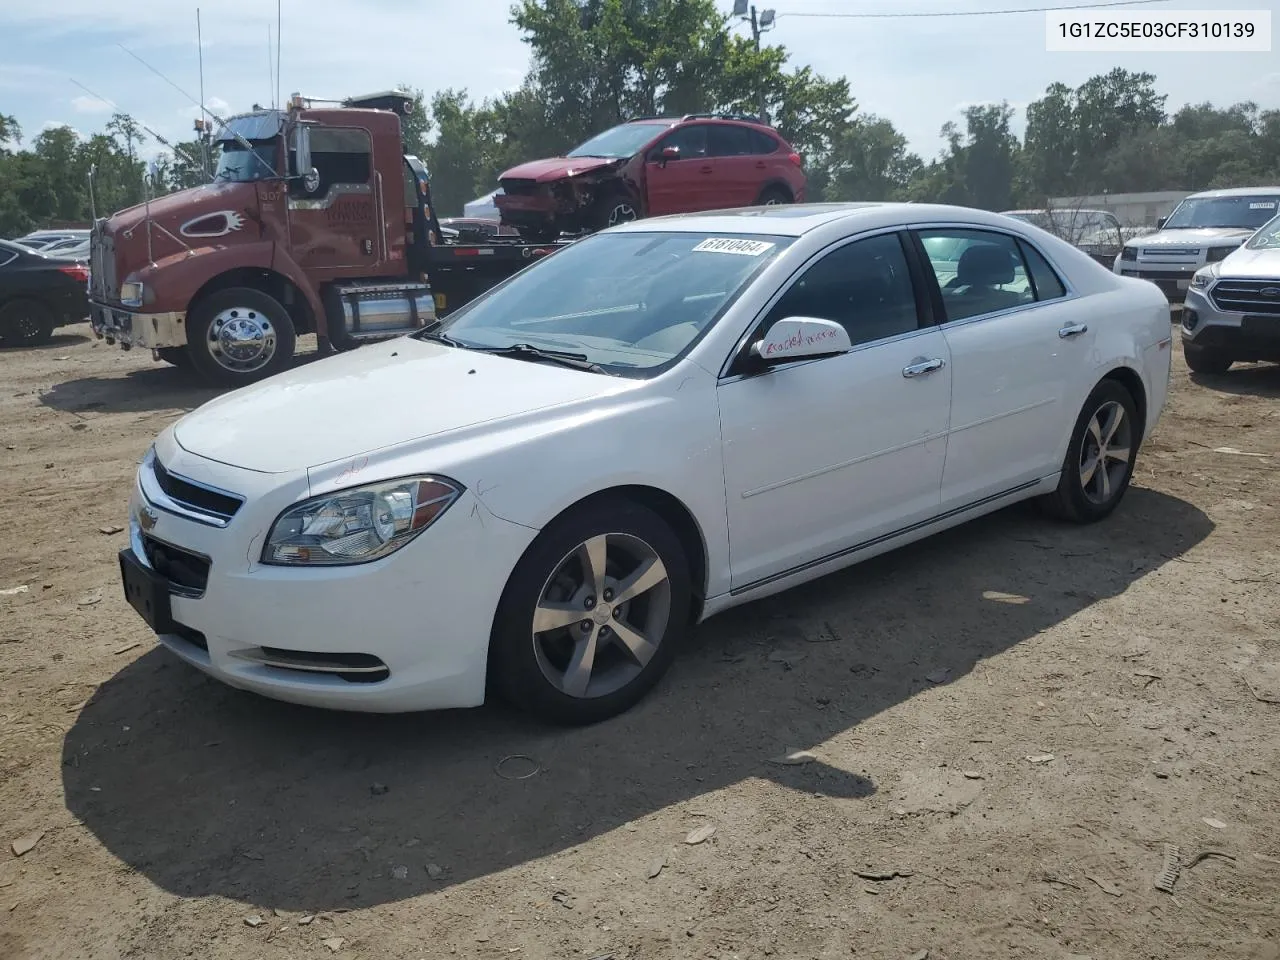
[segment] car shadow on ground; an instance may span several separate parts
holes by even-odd
[[[395,716],[360,716],[297,708],[231,690],[200,675],[160,649],[150,651],[100,686],[65,737],[62,766],[67,807],[115,856],[165,890],[181,896],[222,896],[263,907],[310,912],[391,902],[498,872],[570,848],[682,801],[702,797],[749,778],[763,778],[843,804],[860,805],[878,789],[862,772],[817,763],[790,767],[769,763],[788,749],[818,745],[930,687],[924,676],[945,668],[953,678],[1128,587],[1138,577],[1185,553],[1209,534],[1213,523],[1188,502],[1136,488],[1107,523],[1083,528],[1053,524],[1020,506],[707,622],[652,697],[618,719],[585,729],[549,728],[500,708]]]
[[[173,409],[192,409],[226,392],[229,388],[211,386],[190,369],[159,362],[153,367],[132,370],[123,376],[106,377],[92,376],[62,382],[41,393],[39,399],[42,404],[66,412],[82,412],[88,410],[116,413],[144,412]],[[289,368],[296,368],[316,361],[320,356],[314,352],[295,355]]]
[[[1236,366],[1226,373],[1218,375],[1191,373],[1189,378],[1198,386],[1218,392],[1246,396],[1255,396],[1274,399],[1280,397],[1280,364],[1260,363],[1246,366]]]

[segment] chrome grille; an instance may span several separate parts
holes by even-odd
[[[91,229],[90,244],[90,297],[99,300],[116,300],[118,293],[118,286],[116,282],[116,271],[114,241],[106,228],[106,220],[101,218],[95,221]]]
[[[1164,259],[1173,258],[1198,258],[1202,251],[1198,248],[1166,247],[1155,247],[1151,248],[1143,248],[1140,253],[1143,257]]]
[[[157,486],[179,508],[220,526],[225,526],[245,502],[242,497],[207,486],[168,471],[158,459],[152,455],[150,465]]]
[[[1255,314],[1280,315],[1280,278],[1273,280],[1243,280],[1223,279],[1216,284],[1210,294],[1214,303],[1220,310]]]

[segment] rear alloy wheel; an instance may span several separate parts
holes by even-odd
[[[791,203],[792,199],[785,191],[778,187],[771,187],[765,189],[759,198],[758,205],[769,206],[787,204]]]
[[[0,345],[7,347],[31,347],[45,344],[51,339],[54,326],[54,316],[52,310],[42,302],[30,299],[15,299],[0,307]]]
[[[198,303],[187,319],[188,348],[192,364],[206,379],[216,384],[235,387],[258,381],[281,371],[293,356],[296,340],[293,324],[285,308],[271,296],[250,288],[231,288],[214,293]]]
[[[691,593],[687,561],[677,537],[663,520],[648,508],[623,500],[596,503],[549,526],[524,555],[509,581],[495,623],[491,661],[499,688],[510,701],[547,719],[570,724],[592,723],[614,716],[638,702],[666,671],[689,624]]]
[[[1231,357],[1220,350],[1183,342],[1184,359],[1190,370],[1197,373],[1212,375],[1219,375],[1227,373],[1234,361]]]
[[[1103,519],[1117,507],[1128,488],[1141,439],[1141,426],[1134,401],[1128,390],[1117,381],[1108,379],[1098,384],[1086,402],[1077,421],[1068,449],[1057,490],[1045,499],[1045,504],[1053,515],[1079,523],[1088,523]]]

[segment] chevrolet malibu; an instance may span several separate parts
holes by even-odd
[[[227,684],[279,699],[330,708],[385,712],[479,706],[491,692],[554,721],[587,724],[635,704],[662,677],[694,624],[730,607],[769,595],[1029,497],[1071,522],[1101,521],[1124,497],[1139,448],[1164,407],[1172,349],[1168,302],[1153,284],[1112,274],[1074,247],[1030,225],[976,210],[919,204],[780,206],[647,220],[597,233],[520,272],[430,329],[281,374],[208,403],[163,431],[140,463],[130,505],[130,546],[119,556],[125,595],[172,653]]]

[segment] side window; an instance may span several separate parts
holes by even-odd
[[[371,174],[371,145],[369,135],[364,130],[349,128],[330,128],[316,127],[311,132],[312,163],[320,175],[320,185],[316,193],[323,196],[334,184],[368,184]]]
[[[402,163],[402,173],[404,182],[405,198],[405,206],[411,209],[416,208],[418,204],[417,189],[417,181],[412,171],[407,163]]]
[[[723,157],[745,156],[751,153],[751,145],[748,128],[727,124],[710,125],[708,132],[709,150],[710,156]]]
[[[653,153],[654,158],[658,158],[666,147],[677,147],[680,151],[680,159],[702,158],[707,155],[707,124],[691,124],[679,127],[658,143]]]
[[[776,153],[779,148],[779,144],[777,140],[765,133],[755,130],[748,130],[751,147],[750,152],[755,155],[761,155]]]
[[[1066,289],[1060,278],[1041,254],[1033,247],[1025,241],[1019,241],[1019,246],[1030,273],[1035,301],[1043,301],[1061,298],[1066,295]]]
[[[1035,297],[1016,239],[1009,235],[979,230],[949,228],[919,231],[924,250],[941,290],[946,320],[951,321],[992,313],[1034,301]]]
[[[818,318],[836,321],[845,327],[853,344],[866,343],[913,331],[919,326],[913,286],[899,234],[885,234],[845,245],[827,254],[810,268],[787,291],[768,314],[763,325],[766,329],[776,321],[792,317]]]

